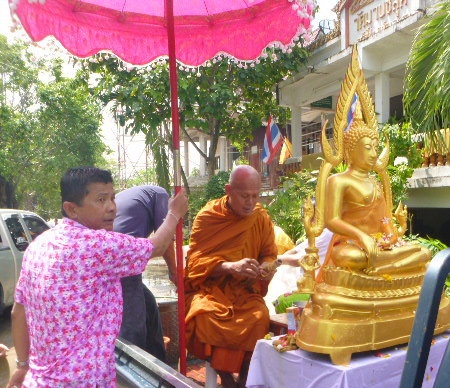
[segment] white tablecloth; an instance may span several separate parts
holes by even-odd
[[[272,341],[260,340],[256,345],[251,362],[246,387],[251,388],[384,388],[397,388],[399,385],[406,355],[406,345],[375,351],[353,354],[350,365],[346,366],[333,365],[328,355],[307,352],[300,349],[279,354],[272,345]],[[450,332],[435,337],[435,343],[431,347],[430,353],[424,379],[423,388],[429,388],[433,387],[437,371],[446,348]]]

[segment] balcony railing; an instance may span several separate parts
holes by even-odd
[[[445,129],[441,129],[440,134],[436,134],[440,137],[436,141],[432,141],[428,135],[425,139],[425,145],[421,147],[423,155],[423,160],[422,167],[446,166],[450,166],[450,128]]]

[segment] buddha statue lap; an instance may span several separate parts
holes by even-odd
[[[325,125],[322,132],[322,146],[325,158],[320,170],[316,192],[316,206],[309,198],[305,206],[305,227],[309,244],[307,251],[310,260],[316,255],[315,238],[319,236],[325,226],[334,233],[325,262],[314,282],[298,280],[299,292],[311,293],[311,299],[302,316],[296,336],[296,342],[299,347],[314,352],[330,354],[332,362],[336,364],[349,364],[353,352],[378,349],[408,342],[427,264],[431,258],[431,253],[428,249],[403,240],[407,225],[407,208],[400,203],[393,215],[391,185],[386,169],[389,158],[389,143],[378,156],[378,126],[370,95],[355,50],[338,100],[334,125],[335,153],[326,139]],[[450,300],[444,296],[441,303],[435,334],[450,328]],[[345,160],[348,167],[345,172],[329,176],[332,169]],[[356,107],[351,123],[346,122],[352,104]],[[373,171],[381,178],[381,182],[374,176]]]

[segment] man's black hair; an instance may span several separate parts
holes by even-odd
[[[75,203],[79,206],[81,206],[84,199],[88,193],[87,186],[91,183],[113,183],[113,179],[111,174],[109,171],[100,169],[96,167],[85,166],[87,167],[79,167],[68,170],[61,179],[60,186],[61,190],[62,204],[67,201]],[[62,213],[65,218],[67,215],[62,207]]]

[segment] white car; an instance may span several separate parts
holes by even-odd
[[[20,274],[24,252],[30,243],[41,233],[50,228],[46,222],[36,214],[28,211],[9,209],[0,209],[0,314],[7,307],[14,303],[14,297],[15,287]]]

